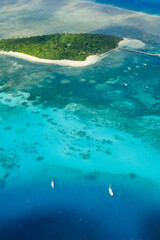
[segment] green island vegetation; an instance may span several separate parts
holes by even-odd
[[[100,34],[77,34],[66,33],[62,34],[57,34],[38,36],[21,38],[9,39],[4,39],[0,40],[0,50],[17,52],[27,54],[36,57],[44,59],[57,60],[67,59],[69,60],[84,61],[88,56],[96,54],[101,54],[116,48],[118,44],[122,39],[121,37],[118,37]]]

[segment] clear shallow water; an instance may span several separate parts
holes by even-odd
[[[159,147],[160,125],[159,106],[160,102],[159,93],[159,75],[160,59],[146,56],[142,56],[117,50],[95,65],[81,69],[66,68],[55,66],[35,64],[18,59],[2,56],[0,58],[1,65],[0,70],[1,77],[0,108],[1,113],[0,126],[1,137],[0,152],[1,159],[0,178],[0,204],[1,208],[0,229],[0,235],[4,240],[17,239],[134,239],[159,239],[159,200],[160,192],[159,185],[160,181],[159,168],[160,151]],[[114,197],[110,196],[108,192],[109,183],[113,186]],[[56,183],[53,191],[51,185],[52,177]]]
[[[91,0],[91,1],[104,4],[110,4],[114,6],[123,8],[131,10],[144,12],[152,14],[160,14],[160,4],[159,0],[138,0],[140,1],[135,0],[131,1],[125,0]]]

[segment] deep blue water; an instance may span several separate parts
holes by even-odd
[[[158,0],[134,0],[130,1],[126,0],[94,0],[92,1],[104,4],[111,4],[111,5],[127,9],[132,10],[144,12],[152,14],[160,14],[160,1]]]
[[[156,197],[156,189],[148,182],[146,187],[145,181],[141,181],[123,176],[116,177],[109,175],[103,177],[103,181],[97,179],[83,180],[81,175],[81,184],[75,182],[64,182],[65,178],[61,182],[57,181],[57,189],[52,191],[49,185],[42,183],[40,188],[32,183],[32,188],[28,186],[24,186],[8,193],[1,194],[0,202],[2,209],[0,222],[1,226],[0,231],[1,239],[25,240],[32,239],[36,240],[41,239],[79,239],[117,239],[121,240],[136,239],[151,239],[158,240],[160,236],[159,229],[160,220],[159,216],[160,210],[158,202],[160,199]],[[114,198],[110,197],[106,189],[105,181],[113,177],[113,181],[115,194]],[[148,191],[148,187],[152,188],[152,196]]]

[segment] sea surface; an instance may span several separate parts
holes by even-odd
[[[160,240],[160,234],[160,94],[160,58],[137,54],[119,49],[109,54],[94,65],[82,68],[63,67],[52,65],[33,63],[7,56],[0,55],[0,240],[7,240],[107,240]],[[159,53],[158,36],[150,40],[148,35],[143,36],[148,36],[146,51],[153,51]],[[109,193],[109,185],[113,192],[113,197]],[[127,29],[123,26],[123,31],[127,33]],[[41,16],[37,16],[37,24]],[[54,190],[51,185],[52,180],[54,184]],[[100,31],[105,32],[106,28]]]
[[[104,4],[110,4],[114,6],[126,9],[137,11],[143,12],[151,14],[160,14],[160,1],[158,0],[131,0],[133,1],[125,0],[89,0],[91,1]]]

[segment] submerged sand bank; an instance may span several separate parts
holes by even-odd
[[[112,51],[118,49],[116,48],[112,50],[100,55],[96,55],[88,56],[85,61],[81,61],[67,60],[66,59],[62,60],[53,60],[43,59],[25,54],[23,53],[14,52],[10,51],[9,52],[5,51],[0,51],[1,56],[2,55],[6,55],[22,59],[32,62],[41,63],[51,64],[55,64],[61,66],[80,67],[85,67],[94,64],[106,56],[106,55]],[[134,49],[136,49],[144,47],[145,45],[144,43],[138,40],[123,38],[123,40],[119,42],[118,47],[128,47]]]
[[[123,39],[123,40],[119,42],[118,47],[121,48],[129,48],[133,50],[140,49],[145,47],[145,45],[142,41],[134,39],[124,38]]]

